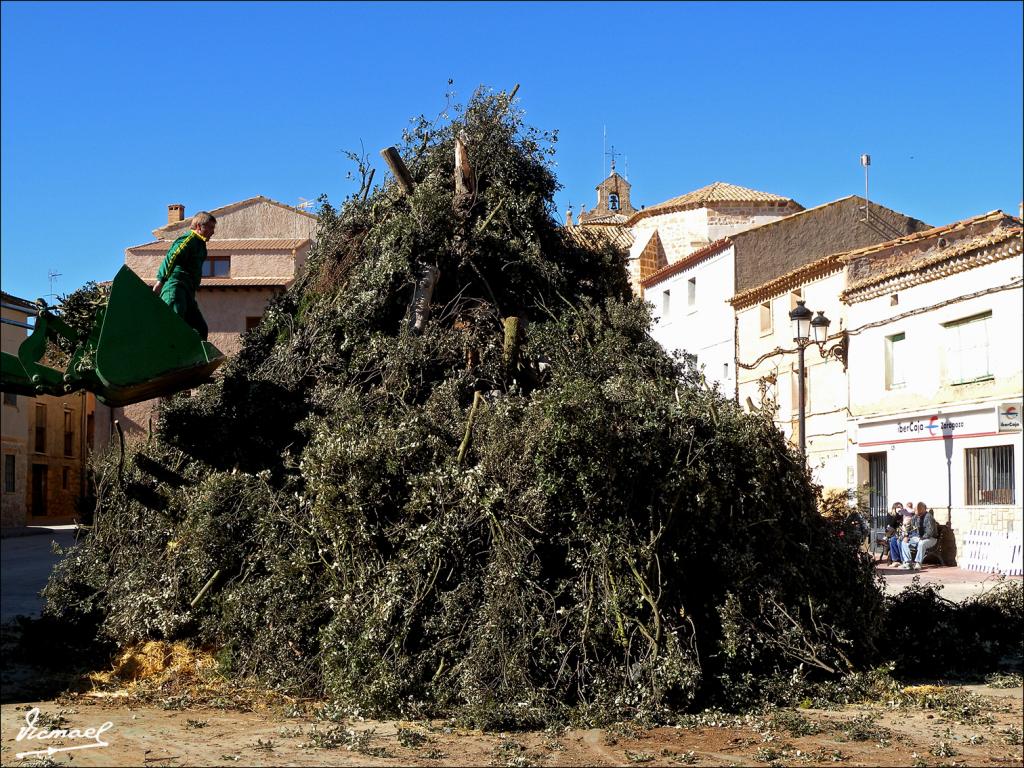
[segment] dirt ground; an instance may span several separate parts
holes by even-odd
[[[989,689],[981,687],[971,690],[987,702],[979,719],[967,724],[957,714],[890,708],[885,705],[847,707],[840,711],[802,710],[758,717],[705,716],[705,725],[644,730],[628,725],[603,729],[516,733],[484,733],[454,729],[441,723],[350,720],[333,722],[278,713],[212,709],[167,710],[159,706],[134,706],[120,699],[73,695],[47,701],[2,706],[2,765],[153,766],[242,765],[265,766],[347,765],[480,766],[688,765],[709,766],[753,765],[940,766],[1021,765],[1021,689]],[[18,758],[21,753],[53,747],[83,746],[96,740],[67,738],[44,741],[16,740],[32,708],[37,706],[55,727],[84,729],[112,723],[100,739],[108,745]],[[819,734],[793,735],[818,728]]]
[[[54,765],[94,766],[315,765],[503,766],[672,765],[1019,766],[1024,762],[1021,743],[1024,694],[1019,675],[975,686],[917,686],[900,690],[892,700],[828,710],[804,709],[775,710],[742,717],[711,712],[686,718],[679,726],[644,729],[628,722],[601,729],[563,729],[508,733],[470,731],[439,721],[369,721],[346,713],[326,702],[297,701],[263,691],[239,689],[219,677],[213,657],[176,645],[149,643],[122,655],[109,671],[87,675],[48,671],[11,662],[12,653],[4,653],[0,715],[0,764],[7,766]],[[18,632],[5,624],[2,643],[9,652]]]

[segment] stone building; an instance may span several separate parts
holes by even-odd
[[[589,212],[581,207],[578,221],[580,225],[588,224],[593,225],[598,224],[625,225],[637,211],[633,208],[631,200],[631,184],[617,172],[613,161],[609,176],[596,187],[598,198],[596,207]]]
[[[660,270],[731,235],[784,217],[803,210],[803,206],[788,198],[721,182],[715,183],[636,212],[627,223],[635,239],[630,252],[630,278],[638,294],[642,294],[641,282]]]

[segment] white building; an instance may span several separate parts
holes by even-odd
[[[720,182],[715,183],[638,212],[628,221],[634,240],[630,252],[631,278],[643,297],[654,305],[654,324],[650,335],[668,351],[686,354],[703,369],[708,382],[728,396],[735,395],[734,348],[734,318],[728,301],[735,291],[735,249],[729,236],[775,221],[803,210],[802,206],[789,198]]]
[[[875,204],[870,204],[871,224],[866,223],[865,208],[869,204],[862,198],[851,196],[810,209],[793,211],[784,206],[775,210],[789,212],[766,222],[753,220],[748,227],[729,232],[722,229],[709,230],[721,239],[668,264],[641,279],[644,296],[653,303],[656,322],[650,334],[669,352],[680,350],[694,357],[709,381],[729,397],[740,397],[736,364],[747,363],[760,355],[764,337],[781,340],[772,346],[792,346],[788,323],[775,323],[778,296],[770,292],[759,298],[757,333],[739,340],[736,334],[737,317],[730,303],[735,296],[748,296],[828,256],[926,228],[925,223]],[[799,281],[782,289],[786,314],[791,307],[789,293],[800,286]],[[643,242],[635,227],[634,250]],[[647,271],[641,259],[641,272]]]
[[[875,505],[883,509],[895,502],[922,501],[935,510],[938,521],[952,525],[955,535],[970,529],[1022,532],[1021,402],[1022,398],[1022,233],[1021,220],[998,211],[845,255],[849,283],[842,300],[848,305],[849,361],[848,484],[871,488]]]

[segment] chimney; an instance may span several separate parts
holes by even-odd
[[[565,226],[570,228],[574,226],[573,216],[573,212],[571,206],[569,206],[566,216],[566,222]]]
[[[183,221],[184,219],[185,208],[183,204],[177,203],[168,205],[168,225],[174,224]]]

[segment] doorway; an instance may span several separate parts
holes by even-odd
[[[868,480],[870,520],[872,541],[874,541],[878,533],[884,533],[888,505],[887,500],[887,454],[882,452],[863,455],[868,464]]]

